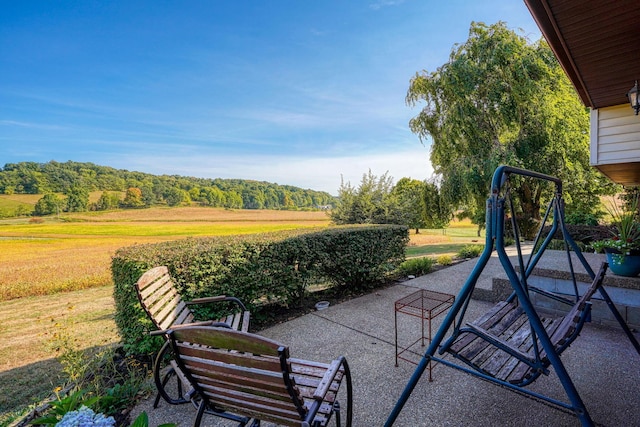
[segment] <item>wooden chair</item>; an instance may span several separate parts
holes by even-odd
[[[252,427],[259,426],[261,420],[275,423],[279,425],[315,427],[326,426],[335,412],[337,427],[341,426],[340,409],[337,397],[342,382],[346,381],[346,426],[350,427],[352,423],[352,385],[349,367],[345,358],[340,357],[327,364],[291,358],[288,347],[262,336],[224,328],[196,325],[164,331],[171,345],[179,367],[193,385],[200,401],[194,425],[198,427],[205,412],[221,416],[231,413],[239,415],[239,426],[244,426],[253,418]]]
[[[184,301],[179,295],[172,279],[166,266],[158,266],[144,273],[136,283],[137,294],[142,307],[159,331],[190,324],[213,325],[247,332],[249,327],[250,313],[238,298],[223,296],[217,296]],[[180,404],[190,402],[194,389],[171,356],[171,349],[167,341],[155,358],[153,373],[158,393],[154,402],[154,407],[158,406],[160,397],[171,404]],[[236,307],[234,311],[222,318],[194,323],[194,316],[189,306],[196,304],[218,304],[227,302]],[[170,395],[166,387],[170,379],[176,375],[177,379],[177,394]]]

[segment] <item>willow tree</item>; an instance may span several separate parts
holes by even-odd
[[[423,142],[432,139],[430,160],[441,183],[441,192],[453,206],[463,209],[481,228],[484,224],[484,209],[493,171],[499,164],[507,164],[557,176],[565,182],[568,204],[577,209],[595,209],[598,205],[598,196],[605,188],[603,177],[589,166],[589,115],[544,39],[532,44],[500,22],[493,25],[472,22],[468,41],[453,48],[448,61],[433,72],[423,71],[411,80],[406,100],[409,105],[426,104],[410,122],[410,128]],[[516,189],[522,216],[538,220],[543,189],[534,183],[524,183]]]

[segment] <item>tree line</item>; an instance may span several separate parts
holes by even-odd
[[[180,206],[194,203],[204,206],[240,209],[313,209],[334,205],[335,199],[330,193],[259,181],[236,179],[210,179],[169,175],[156,175],[119,169],[87,163],[68,161],[63,163],[52,161],[46,163],[26,162],[6,164],[0,171],[0,194],[43,194],[33,210],[36,215],[45,215],[64,211],[73,212],[92,210],[107,210],[117,208],[141,208],[157,205]],[[89,203],[89,192],[103,191],[99,200],[94,203]]]

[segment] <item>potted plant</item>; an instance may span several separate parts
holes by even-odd
[[[637,276],[640,272],[640,224],[638,221],[638,197],[635,197],[622,208],[613,203],[608,210],[612,218],[613,229],[611,238],[600,241],[593,244],[594,248],[603,248],[606,254],[610,269],[615,274],[625,276]]]

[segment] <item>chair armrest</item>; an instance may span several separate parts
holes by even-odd
[[[323,377],[319,384],[314,393],[313,398],[318,401],[323,401],[331,385],[342,366],[345,362],[344,356],[342,356],[332,362]]]
[[[216,302],[220,301],[224,301],[227,297],[223,295],[218,295],[220,296],[207,297],[197,298],[189,301],[185,301],[186,305],[199,304],[203,304]]]
[[[220,302],[229,301],[234,303],[240,307],[242,311],[246,311],[246,307],[238,298],[221,295],[221,296],[208,297],[198,298],[188,301],[184,301],[186,305],[205,304]]]
[[[575,300],[573,301],[563,297],[556,293],[553,293],[533,286],[529,286],[529,290],[564,304],[570,306],[576,305],[575,304]]]

